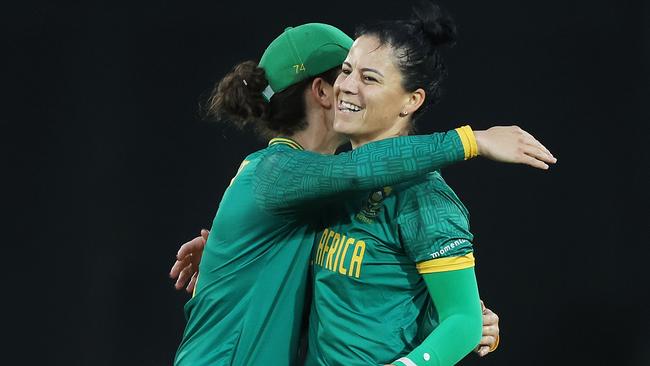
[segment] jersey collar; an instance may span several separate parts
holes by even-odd
[[[297,142],[289,138],[277,137],[279,138],[274,138],[270,140],[268,146],[276,145],[280,144],[287,145],[292,148],[295,149],[300,150],[304,150],[304,148]]]

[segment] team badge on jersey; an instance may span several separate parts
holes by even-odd
[[[380,190],[371,193],[364,206],[360,212],[356,214],[356,218],[360,221],[364,223],[373,223],[375,219],[381,210],[384,199],[391,193],[392,189],[391,187],[385,187]]]

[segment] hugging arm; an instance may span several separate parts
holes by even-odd
[[[394,361],[393,364],[403,366],[411,366],[415,364],[421,366],[439,366],[456,364],[478,344],[481,338],[482,326],[482,314],[477,285],[473,267],[457,270],[424,274],[423,277],[439,317],[439,324],[425,340],[406,356]]]
[[[545,162],[552,163],[554,159],[548,150],[531,135],[517,127],[496,127],[474,133],[468,125],[452,131],[428,135],[395,137],[369,143],[354,150],[336,155],[323,155],[307,151],[283,150],[265,157],[256,168],[254,184],[254,194],[259,204],[266,209],[277,212],[303,206],[313,201],[325,199],[347,192],[373,189],[406,181],[456,162],[472,158],[480,154],[496,161],[527,164],[542,169],[549,168]]]

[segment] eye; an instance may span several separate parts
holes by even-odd
[[[365,76],[363,77],[364,81],[375,82],[377,82],[377,79],[371,76]]]
[[[348,75],[352,72],[351,71],[350,69],[343,68],[342,71],[343,74]]]

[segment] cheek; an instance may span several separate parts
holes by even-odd
[[[400,106],[400,96],[393,93],[385,93],[376,97],[367,110],[368,120],[365,122],[369,122],[378,126],[382,126],[391,123],[399,113]]]
[[[343,80],[345,75],[342,73],[341,72],[335,80],[333,87],[333,91],[335,96],[336,96],[339,94],[340,90],[340,85]]]

